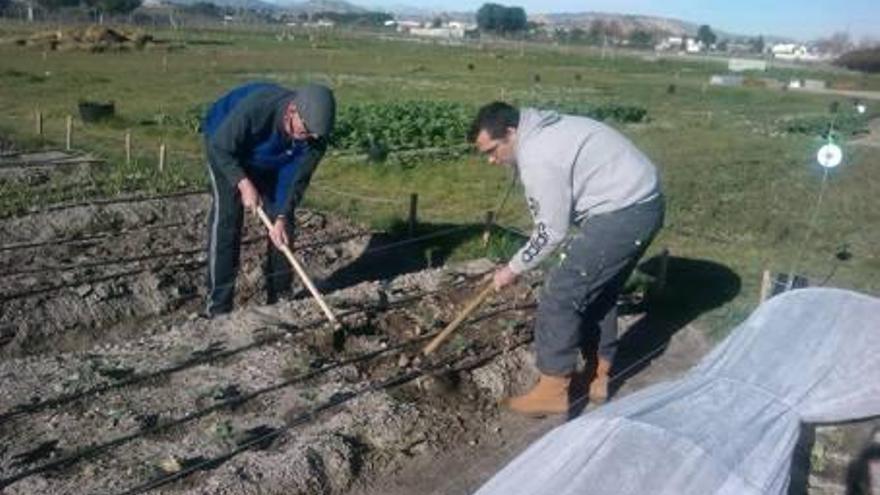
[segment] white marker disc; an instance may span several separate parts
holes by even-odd
[[[833,168],[838,166],[842,162],[843,154],[841,149],[837,144],[829,143],[820,148],[817,154],[817,159],[820,165],[826,168]]]

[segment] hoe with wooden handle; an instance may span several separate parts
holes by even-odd
[[[433,352],[468,316],[494,292],[494,287],[491,279],[489,282],[475,298],[469,302],[459,315],[440,332],[423,350],[423,354],[427,356]]]
[[[318,304],[330,322],[338,329],[341,325],[312,282],[303,268],[294,256],[289,247],[285,245],[279,248],[286,257],[296,272]],[[267,229],[271,230],[273,226],[271,221],[263,209],[258,206],[255,211]]]

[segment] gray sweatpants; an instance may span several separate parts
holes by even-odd
[[[540,297],[535,332],[537,366],[542,373],[553,375],[566,375],[576,370],[578,354],[585,343],[599,335],[598,356],[613,362],[617,344],[617,298],[631,272],[663,223],[664,201],[661,197],[616,211],[587,218],[562,249],[561,262],[549,272]]]

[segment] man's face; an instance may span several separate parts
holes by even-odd
[[[513,128],[507,128],[506,133],[503,137],[495,139],[485,130],[481,130],[477,136],[475,144],[478,151],[487,157],[489,163],[497,165],[512,166],[516,164],[515,150],[516,136],[516,130]]]
[[[318,137],[314,134],[309,132],[298,112],[295,104],[291,103],[286,107],[283,123],[285,133],[291,138],[295,140],[301,140],[312,139]]]

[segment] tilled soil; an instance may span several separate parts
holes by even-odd
[[[533,304],[528,287],[494,297],[467,328],[429,358],[419,356],[420,349],[455,313],[474,285],[463,275],[436,270],[397,278],[389,284],[365,283],[330,295],[329,302],[343,311],[344,331],[327,326],[312,301],[299,300],[273,306],[251,307],[214,320],[196,319],[172,327],[149,326],[137,340],[95,347],[86,352],[33,356],[5,361],[0,368],[4,389],[0,427],[5,443],[0,455],[4,493],[136,493],[154,488],[159,493],[344,493],[359,479],[379,475],[418,455],[430,455],[458,442],[490,433],[498,414],[496,400],[520,380],[527,353],[529,310]]]
[[[144,321],[149,318],[178,316],[197,311],[204,297],[206,226],[210,197],[202,192],[149,199],[108,201],[49,208],[33,213],[0,221],[0,334],[0,355],[17,356],[48,351],[83,349],[105,338],[121,339],[135,335]],[[296,217],[298,226],[297,253],[305,267],[315,267],[313,275],[320,277],[351,262],[363,249],[370,235],[364,229],[316,212],[302,211]],[[262,262],[267,246],[261,225],[249,218],[244,234],[242,265],[237,287],[237,304],[244,304],[262,297]]]

